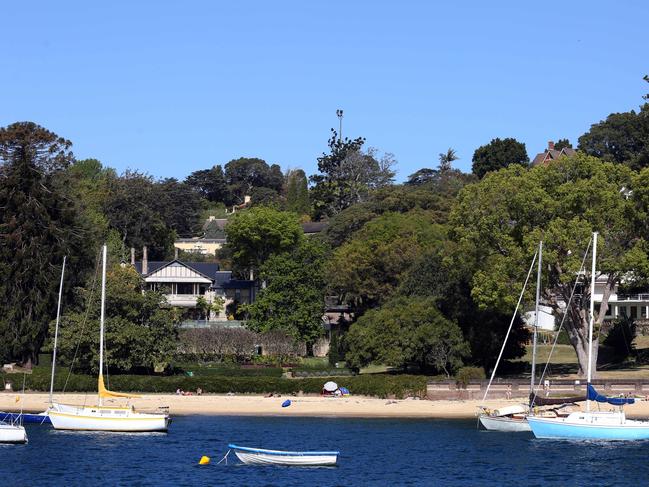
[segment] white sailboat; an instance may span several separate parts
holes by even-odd
[[[140,432],[167,431],[170,420],[169,415],[164,413],[145,413],[136,411],[132,406],[124,407],[103,406],[103,398],[121,398],[138,397],[134,395],[109,391],[105,388],[103,374],[104,330],[107,248],[104,244],[102,260],[102,282],[100,328],[100,349],[98,387],[98,404],[94,406],[85,406],[68,405],[52,402],[48,411],[48,415],[55,429],[66,430],[104,431],[123,432]]]
[[[536,438],[567,439],[596,440],[644,440],[649,439],[649,421],[640,421],[627,419],[623,410],[623,405],[635,403],[633,398],[614,397],[610,398],[598,394],[591,383],[592,373],[592,358],[594,315],[594,298],[596,269],[597,231],[593,235],[590,307],[589,336],[587,379],[587,395],[586,410],[582,412],[574,412],[566,417],[554,418],[547,418],[535,416],[528,416],[527,420]],[[619,406],[619,409],[614,411],[591,411],[591,401]]]
[[[529,405],[520,405],[513,405],[493,410],[482,409],[482,411],[479,415],[479,422],[485,429],[490,431],[513,432],[527,432],[532,431],[525,418],[529,411]],[[536,359],[537,331],[539,311],[540,285],[542,265],[542,242],[540,242],[538,251],[531,265],[516,308],[497,361],[491,376],[489,384],[482,400],[486,400],[487,395],[506,344],[513,322],[516,317],[520,303],[529,279],[534,263],[538,256],[537,282],[533,348],[530,391],[533,392],[534,388]]]
[[[542,270],[543,243],[541,240],[535,259],[538,257],[534,326],[533,331],[533,348],[531,370],[529,403],[525,404],[512,405],[492,410],[483,408],[479,416],[479,422],[487,430],[505,432],[530,432],[531,428],[527,420],[528,415],[533,412],[535,406],[556,406],[554,407],[535,412],[545,417],[566,416],[558,410],[575,402],[585,399],[584,397],[562,397],[544,398],[538,397],[535,391],[536,383],[536,373],[537,339],[538,334],[540,297]],[[508,331],[495,367],[492,373],[490,381],[483,398],[485,401],[510,332],[512,324]],[[512,319],[512,323],[515,318],[531,272],[534,264],[533,260],[520,296],[519,301]]]
[[[5,422],[0,422],[0,443],[26,443],[28,441],[25,427],[19,424],[13,424]]]

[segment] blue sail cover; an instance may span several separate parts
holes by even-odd
[[[599,394],[591,384],[587,384],[587,396],[588,400],[595,401],[601,403],[607,403],[613,405],[620,406],[628,404],[634,404],[635,400],[634,398],[609,397]]]

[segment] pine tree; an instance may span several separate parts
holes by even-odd
[[[300,215],[308,214],[310,210],[310,204],[308,190],[308,183],[305,173],[302,169],[298,169],[289,172],[287,178],[287,191],[286,195],[287,209]]]
[[[31,122],[20,122],[0,129],[0,231],[0,358],[4,360],[13,359],[29,366],[34,362],[46,335],[49,322],[55,314],[60,265],[66,252],[72,256],[72,269],[77,266],[83,253],[81,249],[82,233],[73,199],[67,198],[62,188],[66,187],[64,170],[73,160],[70,142]]]

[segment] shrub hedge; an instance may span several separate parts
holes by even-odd
[[[214,366],[198,366],[194,365],[184,365],[178,366],[181,370],[193,372],[194,376],[201,376],[199,377],[210,376],[237,377],[282,377],[283,369],[279,367],[271,367],[245,368],[237,366],[218,365]]]
[[[188,391],[194,391],[200,387],[204,393],[250,393],[255,394],[278,393],[283,394],[302,393],[320,393],[324,382],[322,378],[286,379],[274,377],[238,377],[207,375],[190,377],[178,375],[172,376],[116,375],[110,377],[109,387],[117,391],[151,393],[173,393],[179,388]],[[338,385],[349,389],[352,394],[374,396],[384,398],[391,397],[402,398],[410,396],[425,397],[427,378],[423,376],[374,374],[335,378]],[[91,376],[81,375],[71,375],[66,390],[68,392],[93,392],[97,390],[97,379]],[[49,375],[42,373],[34,373],[26,376],[26,389],[36,391],[49,391]],[[22,376],[15,375],[15,379],[10,376],[4,378],[12,381],[16,390],[22,383]],[[65,381],[65,377],[57,377],[54,390],[61,390]]]

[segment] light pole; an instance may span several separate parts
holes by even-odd
[[[342,128],[343,110],[341,109],[337,109],[336,112],[336,114],[339,119],[339,142],[343,141],[342,140]]]

